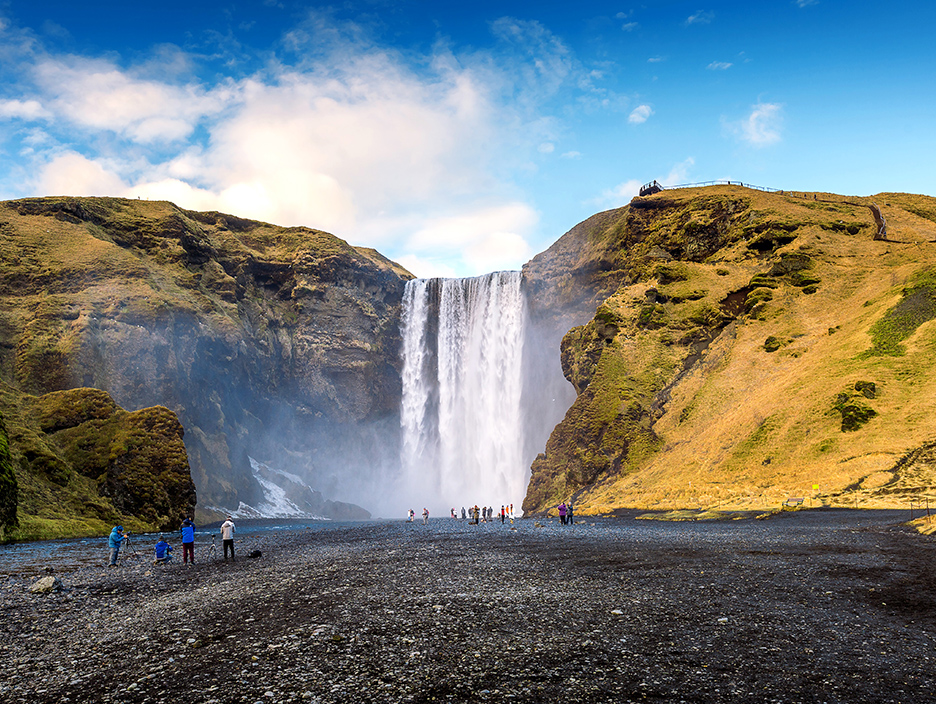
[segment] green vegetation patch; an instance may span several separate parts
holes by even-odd
[[[747,519],[753,516],[752,512],[737,511],[703,510],[682,509],[666,512],[641,514],[634,518],[641,520],[672,521],[676,522],[683,521],[715,521],[738,520]]]
[[[791,339],[774,336],[769,336],[763,343],[764,350],[768,353],[775,352],[789,344]]]
[[[902,299],[885,313],[881,319],[874,323],[869,331],[872,339],[872,346],[859,356],[863,359],[875,356],[904,356],[906,349],[901,343],[913,334],[920,325],[936,318],[936,270],[918,273],[908,287],[904,288]]]
[[[867,395],[869,388],[873,394],[876,387],[873,382],[857,382],[855,386],[837,395],[832,408],[842,415],[841,432],[850,432],[858,430],[869,421],[878,415],[876,411],[868,405],[865,399],[872,398]]]

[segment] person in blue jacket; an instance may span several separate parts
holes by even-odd
[[[117,564],[118,555],[122,542],[126,536],[123,531],[123,526],[115,526],[112,530],[108,538],[108,545],[110,549],[110,561],[109,566],[116,566]]]
[[[195,527],[191,517],[187,517],[183,522],[181,526],[181,538],[183,553],[183,564],[187,564],[189,560],[194,564],[194,555]]]
[[[171,551],[172,553],[172,548],[165,540],[163,535],[160,535],[159,539],[155,545],[154,552],[154,564],[169,562],[172,558]]]

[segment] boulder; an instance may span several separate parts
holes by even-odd
[[[52,576],[46,576],[38,580],[30,586],[29,591],[33,593],[39,593],[43,594],[53,592],[61,591],[64,587],[63,583],[58,577]]]

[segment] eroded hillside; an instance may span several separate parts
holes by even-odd
[[[936,486],[933,444],[936,433],[936,199],[895,193],[855,199],[829,194],[770,194],[733,185],[661,192],[587,220],[526,267],[525,274],[539,289],[540,301],[559,296],[575,283],[575,271],[603,298],[591,322],[567,332],[562,344],[563,371],[579,395],[535,462],[524,511],[539,512],[573,496],[579,511],[604,512],[620,507],[748,507],[776,505],[791,495],[831,505],[903,505]],[[881,239],[871,206],[877,203],[886,222],[887,239]],[[550,252],[560,252],[566,271],[551,269]]]

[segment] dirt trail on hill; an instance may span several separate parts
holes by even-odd
[[[0,698],[4,702],[460,702],[920,702],[936,700],[936,540],[914,534],[897,523],[907,513],[827,510],[787,513],[766,521],[687,523],[587,518],[574,527],[519,521],[515,526],[434,519],[428,527],[400,522],[365,524],[355,528],[285,533],[259,560],[155,568],[140,561],[111,571],[87,567],[65,576],[66,591],[45,596],[28,594],[30,580],[10,578],[0,588],[0,655],[5,663]]]

